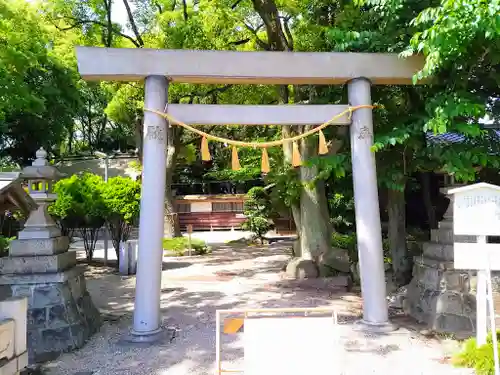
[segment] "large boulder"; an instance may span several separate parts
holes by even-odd
[[[348,273],[351,271],[350,266],[351,266],[348,251],[344,249],[337,248],[333,248],[326,253],[321,254],[318,260],[321,268],[326,268],[325,272],[329,269],[336,273]]]
[[[407,296],[407,286],[402,286],[393,293],[390,293],[388,299],[388,304],[390,308],[394,309],[403,310],[404,306],[404,302]]]
[[[294,258],[287,264],[285,273],[288,278],[303,280],[301,279],[315,278],[319,277],[319,272],[318,267],[313,260],[309,260],[298,258]]]

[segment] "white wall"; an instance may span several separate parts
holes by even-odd
[[[192,213],[199,212],[211,212],[212,210],[212,203],[210,202],[192,202],[190,203],[191,207],[191,211]]]
[[[105,161],[102,159],[75,160],[63,161],[57,168],[63,173],[65,173],[69,176],[86,171],[99,175],[104,178]],[[109,159],[108,176],[110,178],[120,176],[127,176],[135,179],[141,174],[128,165],[132,162],[137,161],[137,158],[131,157],[127,157],[125,158]]]

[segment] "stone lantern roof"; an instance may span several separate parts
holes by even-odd
[[[21,173],[21,177],[27,180],[46,180],[55,181],[65,177],[65,174],[58,171],[59,170],[50,164],[47,159],[47,152],[41,147],[36,153],[36,158],[32,165],[24,168]]]

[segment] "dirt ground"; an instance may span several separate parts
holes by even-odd
[[[280,272],[288,258],[287,251],[289,243],[279,243],[264,247],[228,245],[220,246],[209,256],[174,258],[165,258],[163,266],[161,306],[163,325],[176,334],[174,338],[149,347],[126,346],[122,342],[131,326],[134,300],[135,277],[119,276],[114,269],[102,266],[88,266],[87,287],[104,320],[101,330],[81,350],[63,355],[57,360],[46,364],[44,368],[52,375],[74,374],[119,375],[131,374],[166,375],[196,375],[215,374],[215,310],[226,309],[313,307],[334,307],[340,316],[340,337],[343,363],[332,363],[332,374],[386,374],[390,372],[404,372],[408,374],[473,374],[473,370],[452,368],[447,362],[448,348],[437,340],[423,337],[416,331],[418,327],[409,319],[402,317],[393,318],[402,327],[392,334],[379,336],[362,334],[353,330],[353,321],[360,316],[362,309],[362,300],[359,295],[342,291],[334,287],[328,288],[290,284],[282,280]],[[243,370],[243,333],[223,336],[223,368]]]

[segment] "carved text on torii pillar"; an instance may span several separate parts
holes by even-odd
[[[155,125],[157,126],[151,125],[147,127],[147,136],[149,140],[157,140],[163,142],[165,139],[165,131],[163,126]]]
[[[359,132],[358,139],[366,139],[371,137],[372,135],[369,128],[366,126],[362,126]]]

